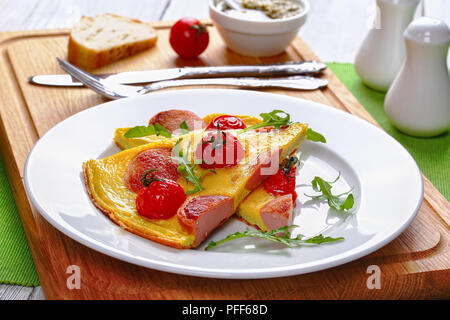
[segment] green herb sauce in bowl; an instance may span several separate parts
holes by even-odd
[[[299,2],[288,0],[241,0],[243,11],[237,11],[227,5],[226,1],[221,0],[217,2],[217,8],[223,12],[240,18],[247,18],[253,20],[261,20],[280,19],[292,17],[299,14],[303,11],[303,8]]]

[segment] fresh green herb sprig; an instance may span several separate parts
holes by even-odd
[[[191,165],[188,157],[190,146],[190,144],[188,144],[185,154],[181,148],[180,144],[182,140],[180,137],[171,151],[174,156],[170,157],[179,163],[177,170],[186,180],[190,182],[194,185],[194,189],[186,191],[186,194],[193,194],[202,190],[204,190],[200,182],[203,176],[197,176],[194,171],[198,164]]]
[[[275,129],[279,129],[280,127],[292,125],[294,122],[290,120],[290,115],[284,111],[280,110],[273,110],[272,112],[266,113],[261,113],[260,116],[262,118],[262,122],[258,124],[253,125],[239,131],[238,134],[244,133],[244,132],[260,128],[273,126]],[[326,140],[324,136],[310,128],[308,128],[306,134],[307,139],[315,142],[319,142],[326,143]]]
[[[281,110],[273,110],[272,112],[268,113],[261,113],[260,116],[263,120],[261,123],[253,125],[239,131],[238,134],[240,134],[250,130],[252,130],[265,127],[272,126],[276,129],[278,129],[283,126],[287,126],[293,124],[293,123],[290,119],[290,114],[287,113]]]
[[[186,134],[190,131],[188,126],[186,122],[186,120],[182,120],[184,121],[180,123],[180,128],[182,132],[180,133],[185,134]]]
[[[143,137],[151,135],[163,136],[168,138],[172,137],[171,133],[165,128],[158,123],[155,123],[155,125],[150,124],[149,126],[137,126],[129,129],[124,135],[127,138],[132,138]]]
[[[310,128],[308,128],[306,134],[306,139],[311,141],[316,142],[326,143],[326,141],[325,137],[321,134],[317,132]]]
[[[338,176],[333,182],[329,182],[317,176],[311,181],[313,190],[317,192],[321,192],[323,194],[313,196],[304,194],[314,200],[326,200],[329,206],[334,209],[340,211],[344,212],[348,212],[352,208],[354,204],[354,197],[350,189],[350,191],[337,195],[333,195],[331,190],[334,183],[339,180],[340,176],[340,172]],[[343,198],[341,197],[347,195],[347,197]]]
[[[296,238],[291,238],[291,234],[290,229],[297,227],[297,225],[290,225],[266,232],[248,228],[243,232],[238,232],[231,234],[224,238],[216,242],[212,240],[204,250],[209,250],[219,245],[229,241],[247,237],[260,238],[277,243],[283,244],[288,247],[299,247],[306,244],[313,244],[318,245],[329,242],[333,242],[345,239],[341,237],[337,238],[325,237],[321,234],[312,238],[304,239],[304,236],[299,234]]]

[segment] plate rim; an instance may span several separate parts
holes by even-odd
[[[305,274],[331,268],[354,261],[371,253],[386,245],[398,237],[411,223],[417,215],[424,198],[424,184],[422,174],[415,160],[406,148],[380,127],[349,112],[344,111],[325,104],[301,98],[289,96],[282,94],[248,90],[228,89],[217,89],[204,88],[200,89],[187,89],[152,93],[152,96],[177,95],[189,94],[194,91],[198,93],[209,92],[232,94],[248,94],[256,96],[266,95],[275,96],[292,101],[296,100],[302,102],[315,105],[328,111],[340,113],[344,116],[355,119],[378,130],[389,140],[402,150],[410,159],[414,165],[420,181],[420,196],[413,211],[407,220],[394,231],[368,248],[360,246],[342,252],[329,258],[323,258],[306,263],[308,264],[324,261],[319,266],[315,265],[303,267],[301,273],[295,268],[299,264],[279,267],[273,267],[242,271],[242,269],[205,269],[198,267],[181,267],[173,262],[157,261],[136,257],[129,253],[114,249],[89,236],[81,236],[74,232],[70,228],[66,228],[44,210],[30,189],[29,172],[29,165],[34,151],[40,141],[67,121],[80,114],[89,112],[93,109],[97,110],[111,104],[119,104],[122,99],[105,102],[80,111],[59,122],[38,139],[27,156],[24,168],[24,186],[31,203],[42,217],[60,232],[86,247],[111,257],[146,268],[172,273],[198,277],[224,279],[256,279],[275,278]],[[149,95],[136,97],[124,98],[128,101],[146,99]],[[348,253],[356,250],[356,253],[350,254]]]

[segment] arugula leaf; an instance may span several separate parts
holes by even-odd
[[[155,123],[155,127],[156,135],[159,136],[161,136],[160,135],[165,137],[170,138],[172,137],[171,133],[165,128],[158,123]]]
[[[180,124],[180,128],[184,130],[187,130],[189,133],[189,128],[186,122],[186,120],[182,120],[184,121]]]
[[[326,200],[329,206],[339,211],[347,212],[353,207],[354,203],[354,197],[351,190],[345,193],[338,195],[333,195],[331,190],[332,188],[332,184],[336,182],[340,177],[340,172],[335,181],[329,182],[317,176],[311,181],[313,190],[317,192],[321,192],[323,194],[314,196],[304,194],[314,200]],[[344,195],[347,195],[346,199],[340,198]]]
[[[181,150],[180,145],[182,138],[179,138],[176,143],[171,152],[176,156],[170,157],[179,163],[177,170],[186,180],[190,182],[194,185],[194,189],[186,191],[186,194],[193,194],[200,191],[205,189],[201,185],[200,181],[203,176],[197,176],[194,171],[198,164],[191,165],[188,157],[190,146],[190,142],[185,153]]]
[[[315,142],[319,142],[326,143],[326,141],[325,137],[321,134],[315,131],[310,128],[308,128],[306,134],[306,139]]]
[[[306,244],[314,244],[318,245],[324,243],[337,241],[345,239],[341,237],[339,238],[325,237],[321,234],[312,238],[306,239],[302,239],[305,237],[299,234],[296,238],[291,238],[291,234],[289,230],[293,228],[297,227],[297,225],[292,225],[288,226],[282,227],[275,230],[265,232],[253,229],[248,228],[243,232],[238,232],[231,234],[224,238],[216,242],[211,240],[205,250],[209,250],[223,243],[233,240],[246,237],[260,238],[277,243],[285,244],[288,247],[299,247]]]
[[[321,234],[320,234],[316,236],[315,237],[304,240],[302,240],[306,243],[311,244],[320,244],[342,240],[344,239],[343,237],[335,238],[329,237],[325,237]]]
[[[147,136],[152,135],[163,136],[168,138],[172,137],[170,132],[165,128],[159,124],[157,122],[155,125],[143,126],[137,126],[129,129],[124,135],[127,138],[134,138]]]
[[[181,135],[184,135],[189,133],[190,131],[188,126],[186,122],[186,120],[182,120],[184,121],[180,123],[180,127]]]
[[[261,113],[260,116],[263,120],[261,123],[253,125],[239,131],[238,134],[243,133],[247,131],[264,127],[273,126],[276,130],[283,126],[287,126],[293,124],[294,122],[290,120],[290,114],[287,113],[281,110],[274,110],[269,113]],[[321,134],[315,131],[308,127],[306,134],[307,139],[315,142],[319,142],[326,143],[325,137]]]
[[[247,131],[260,128],[269,126],[273,126],[275,129],[279,129],[282,126],[287,126],[293,124],[293,123],[290,119],[290,114],[287,113],[281,110],[273,110],[272,112],[268,113],[261,113],[260,116],[263,120],[261,123],[253,125],[239,131],[238,134],[243,133]]]
[[[124,135],[127,138],[131,138],[142,137],[156,134],[156,131],[153,125],[149,125],[148,127],[146,126],[137,126],[129,129]]]

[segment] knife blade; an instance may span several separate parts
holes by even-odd
[[[305,75],[312,75],[320,73],[327,68],[325,63],[313,61],[301,61],[299,62],[294,62],[260,65],[212,66],[175,68],[139,71],[131,71],[112,74],[99,74],[96,75],[113,83],[126,84],[137,84],[148,83],[165,80],[197,78],[226,77],[267,77],[282,76]],[[36,75],[29,78],[30,83],[38,85],[50,86],[79,87],[84,86],[78,80],[67,74],[56,74],[52,75]]]

